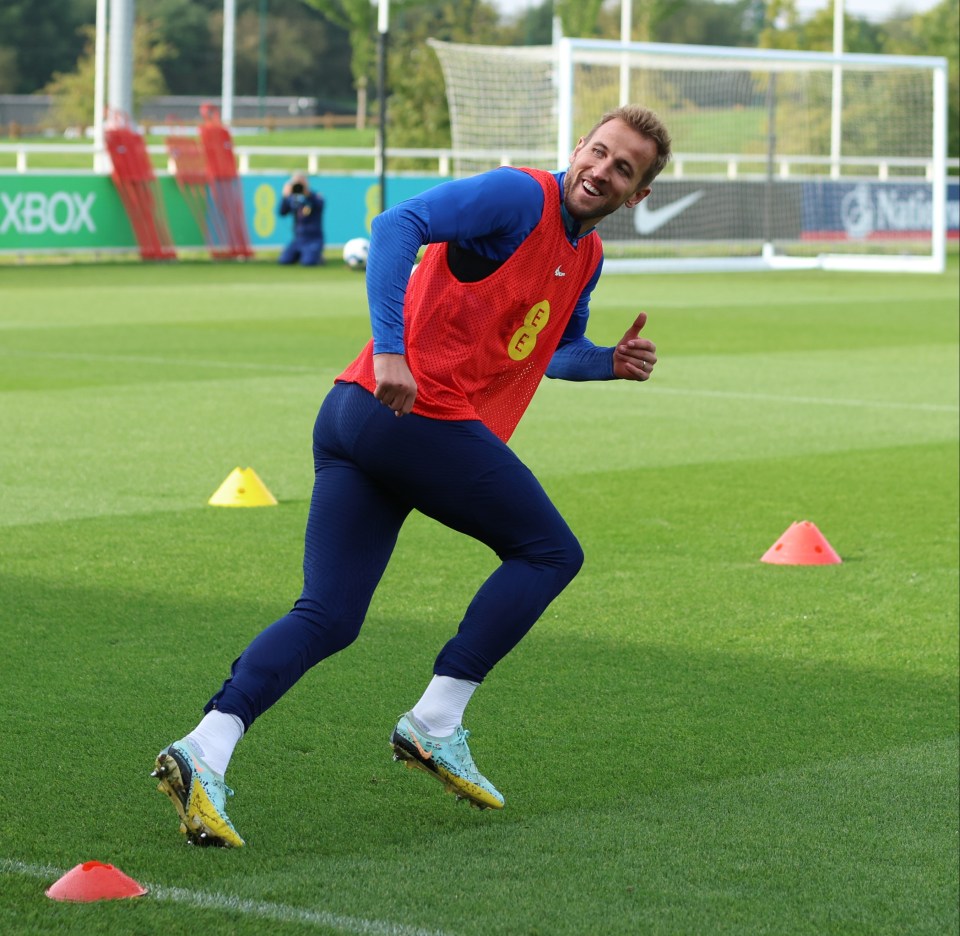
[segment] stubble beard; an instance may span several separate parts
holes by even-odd
[[[574,185],[581,185],[579,178],[574,181],[568,171],[564,181],[564,204],[571,217],[583,227],[589,227],[597,223],[610,212],[606,211],[591,212],[589,211],[585,212],[574,207],[571,199],[574,189]]]

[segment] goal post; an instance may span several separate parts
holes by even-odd
[[[442,64],[449,103],[455,172],[467,174],[506,163],[558,168],[566,165],[571,149],[601,114],[629,100],[657,110],[672,132],[674,157],[646,200],[634,209],[625,208],[601,222],[608,271],[821,268],[830,269],[940,272],[945,268],[947,64],[944,58],[820,53],[562,38],[554,47],[499,47],[431,42]]]

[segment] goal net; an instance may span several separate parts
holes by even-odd
[[[634,209],[623,209],[601,222],[608,270],[790,268],[812,267],[940,272],[945,264],[946,212],[946,61],[934,58],[819,53],[571,39],[562,39],[553,47],[498,47],[431,42],[443,68],[450,114],[455,173],[468,174],[505,164],[558,168],[566,165],[571,150],[601,114],[625,102],[640,103],[657,111],[671,130],[674,157],[646,200]]]

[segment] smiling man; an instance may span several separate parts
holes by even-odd
[[[244,844],[226,814],[224,772],[239,738],[311,667],[355,640],[405,519],[414,509],[487,545],[500,560],[434,662],[433,677],[419,701],[399,719],[390,736],[395,758],[428,772],[458,796],[481,808],[502,809],[505,798],[477,768],[461,721],[469,699],[491,669],[516,645],[579,570],[583,560],[581,546],[537,480],[506,444],[544,375],[571,380],[648,380],[657,359],[654,343],[639,336],[647,317],[640,311],[616,347],[599,347],[585,337],[590,297],[602,269],[602,246],[594,225],[623,205],[638,205],[670,157],[670,137],[655,113],[630,105],[607,114],[575,147],[566,172],[505,168],[440,185],[383,213],[373,222],[367,272],[372,339],[338,378],[320,408],[314,431],[315,482],[305,537],[303,592],[290,612],[260,633],[239,657],[197,728],[159,753],[154,774],[173,803],[191,842],[235,846]],[[321,717],[335,725],[338,714],[329,702]],[[429,245],[412,276],[410,272],[422,246]]]

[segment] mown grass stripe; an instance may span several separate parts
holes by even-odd
[[[752,392],[699,389],[652,387],[645,388],[645,392],[662,395],[745,400],[802,405],[817,405],[861,408],[951,413],[960,412],[960,406],[946,404],[918,403],[756,393]],[[204,367],[232,370],[247,370],[267,373],[318,374],[318,367],[300,365],[260,364],[251,362],[202,359],[182,359],[152,356],[35,351],[1,350],[0,354],[8,356],[109,363],[129,363],[165,366]],[[634,387],[617,385],[617,389],[634,392]],[[603,386],[604,393],[609,389]]]
[[[653,387],[644,391],[661,395],[688,396],[723,399],[739,399],[763,402],[784,403],[799,405],[818,405],[844,407],[954,413],[960,411],[959,406],[947,404],[897,402],[884,400],[869,400],[770,394],[749,392]]]
[[[175,358],[159,356],[103,354],[89,353],[16,350],[5,349],[0,351],[0,355],[11,357],[104,363],[145,364],[164,366],[181,366],[199,368],[205,367],[273,373],[316,374],[318,368],[307,365],[291,365],[205,359]]]

